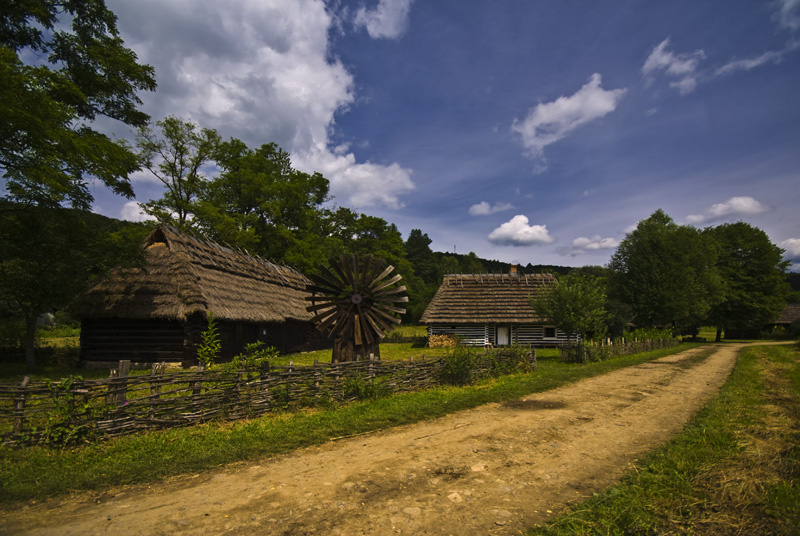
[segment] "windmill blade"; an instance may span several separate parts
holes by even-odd
[[[324,266],[320,266],[319,270],[320,274],[329,280],[330,282],[335,283],[335,286],[339,288],[345,286],[345,281],[339,277],[329,269]]]
[[[373,317],[371,313],[366,313],[365,317],[369,325],[381,340],[385,337],[383,330],[378,325]]]
[[[305,301],[318,302],[335,302],[341,300],[341,298],[337,296],[307,296],[303,298]]]
[[[337,308],[334,313],[323,322],[318,325],[318,330],[324,333],[331,330],[335,327],[337,321],[341,320],[343,316],[341,309]]]
[[[407,290],[407,286],[401,285],[403,286],[394,287],[390,289],[386,289],[375,293],[374,296],[377,297],[400,293]]]
[[[400,314],[405,314],[407,309],[399,308],[383,304],[380,305],[381,310],[386,310]]]
[[[353,308],[352,303],[346,311],[342,310],[342,314],[339,320],[329,334],[329,337],[333,338],[340,332],[344,330],[351,331],[352,329],[352,318],[350,313],[352,312]]]
[[[374,341],[371,331],[370,327],[365,317],[366,316],[360,306],[357,306],[358,313],[357,318],[360,325],[362,334],[365,339],[367,344],[372,344]]]
[[[374,288],[373,291],[378,291],[387,287],[397,282],[402,279],[401,275],[398,274],[393,277],[377,287]]]
[[[333,289],[337,289],[342,287],[341,283],[340,283],[334,279],[329,279],[328,277],[318,274],[312,274],[308,276],[313,282],[320,286]]]
[[[338,290],[328,288],[315,285],[306,285],[306,290],[312,292],[321,293],[319,294],[335,295],[340,294]]]
[[[338,309],[334,309],[323,312],[316,315],[311,319],[312,322],[317,323],[324,323],[324,320],[328,318],[331,315],[336,313]]]
[[[359,280],[359,287],[367,287],[369,280],[368,278],[371,270],[371,266],[373,259],[373,255],[366,255],[363,262],[361,276]]]
[[[338,260],[334,257],[329,258],[329,265],[339,277],[342,282],[342,287],[345,287],[347,284],[347,277],[346,275],[340,266]]]
[[[389,265],[380,275],[373,279],[369,287],[369,289],[374,291],[375,289],[374,287],[379,284],[382,279],[390,274],[394,270],[393,266]]]
[[[408,296],[395,296],[393,297],[389,297],[377,298],[372,301],[375,303],[399,303],[408,302]]]
[[[335,308],[336,304],[330,303],[321,303],[319,304],[311,305],[306,307],[306,311],[308,312],[312,312],[319,311],[323,309]]]
[[[389,314],[384,312],[377,308],[373,308],[372,311],[373,311],[385,319],[388,320],[393,323],[399,325],[401,322],[401,320]]]
[[[346,275],[346,281],[349,285],[354,283],[354,275],[352,271],[352,268],[345,255],[341,255],[340,258],[341,268]]]
[[[365,286],[372,283],[376,279],[375,275],[379,273],[383,268],[386,264],[385,260],[378,258],[374,258],[371,269],[368,274],[365,271]]]
[[[371,309],[368,313],[370,320],[374,323],[378,324],[381,328],[381,332],[391,332],[394,328],[393,326],[385,322],[380,316],[376,314],[376,309]]]

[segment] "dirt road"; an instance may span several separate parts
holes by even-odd
[[[641,455],[676,434],[726,380],[734,364],[739,345],[720,347],[713,355],[697,363],[685,361],[700,350],[692,350],[504,404],[492,404],[423,423],[325,444],[257,463],[241,464],[200,475],[175,478],[149,486],[128,487],[105,494],[98,501],[96,495],[86,494],[0,512],[0,534],[63,535],[301,535],[411,534],[452,535],[515,534],[559,512],[565,504],[606,488],[622,476]]]

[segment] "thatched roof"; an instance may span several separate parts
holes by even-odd
[[[251,322],[282,322],[288,319],[309,320],[312,315],[305,310],[305,286],[309,281],[297,271],[211,242],[187,235],[167,226],[159,225],[144,242],[146,268],[117,272],[91,289],[78,308],[79,316],[94,318],[166,319],[183,320],[196,313],[204,315],[211,310],[219,320]]]
[[[800,320],[800,304],[788,304],[785,308],[781,313],[778,318],[774,323],[777,324],[788,325],[797,320]]]
[[[530,307],[529,299],[555,284],[555,277],[550,274],[523,275],[519,274],[455,274],[445,276],[443,283],[421,317],[421,322],[425,324],[506,323],[522,324],[543,322]]]

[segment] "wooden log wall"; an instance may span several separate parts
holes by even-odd
[[[313,405],[323,398],[342,402],[355,399],[366,388],[375,388],[384,394],[415,391],[439,384],[443,358],[427,359],[423,357],[406,361],[361,361],[341,363],[316,363],[312,366],[282,366],[232,372],[166,370],[163,364],[154,364],[149,372],[128,373],[130,362],[120,362],[120,367],[106,380],[84,380],[70,377],[59,382],[31,381],[27,378],[20,384],[0,383],[0,442],[8,447],[53,442],[91,440],[114,437],[140,431],[189,425],[213,419],[233,420],[256,417],[272,411]],[[481,353],[476,360],[475,376],[485,376],[495,373],[498,361],[517,365],[520,359],[510,352]],[[535,350],[526,355],[528,371],[536,368]]]

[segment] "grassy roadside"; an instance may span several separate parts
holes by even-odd
[[[800,351],[791,346],[746,348],[739,356],[735,370],[717,397],[704,408],[687,426],[681,435],[640,462],[638,468],[618,485],[582,503],[573,505],[561,516],[544,526],[531,529],[527,536],[590,534],[617,535],[684,534],[697,535],[725,535],[800,534]]]
[[[0,503],[6,503],[60,495],[76,490],[102,490],[119,485],[151,482],[167,476],[196,473],[229,463],[256,459],[288,452],[301,447],[324,443],[333,439],[417,422],[488,403],[514,399],[530,393],[543,391],[585,378],[602,374],[691,348],[686,344],[676,348],[623,357],[586,365],[565,364],[553,358],[540,360],[538,372],[505,376],[468,387],[450,387],[356,403],[333,409],[269,416],[246,422],[216,423],[136,435],[68,450],[34,447],[21,450],[0,449]]]

